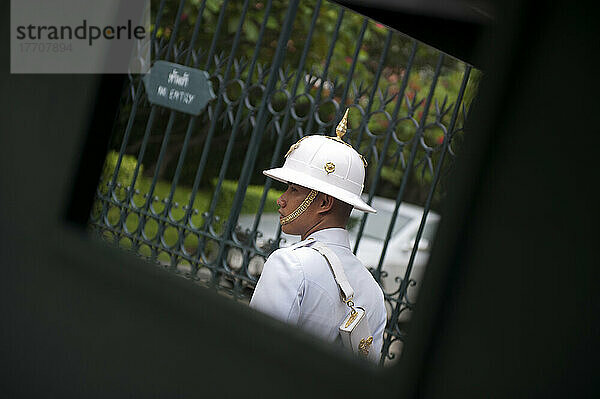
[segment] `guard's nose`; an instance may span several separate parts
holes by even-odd
[[[280,208],[284,208],[286,204],[286,202],[283,198],[283,195],[281,195],[277,200],[276,202]]]

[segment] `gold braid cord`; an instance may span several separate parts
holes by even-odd
[[[311,190],[307,196],[297,208],[291,213],[285,217],[280,220],[280,224],[283,225],[290,223],[299,217],[310,205],[316,197],[319,192],[315,190]]]

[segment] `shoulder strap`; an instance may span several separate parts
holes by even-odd
[[[338,256],[333,251],[323,244],[319,242],[315,242],[311,247],[320,253],[325,258],[331,269],[335,280],[341,291],[342,300],[345,302],[353,298],[354,292],[346,276],[340,260]]]
[[[309,237],[309,238],[295,243],[285,248],[290,250],[294,250],[298,248],[304,247],[315,243],[316,242],[313,237]]]

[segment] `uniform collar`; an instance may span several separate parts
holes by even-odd
[[[313,239],[316,241],[321,242],[325,244],[338,245],[350,249],[349,235],[346,229],[340,228],[326,228],[328,229],[319,230],[310,234],[306,239],[307,240]]]

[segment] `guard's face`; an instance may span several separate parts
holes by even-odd
[[[281,195],[277,201],[279,208],[280,220],[291,213],[298,208],[298,207],[307,196],[311,190],[305,187],[291,183],[290,182],[286,191]],[[313,223],[313,206],[309,206],[298,218],[286,224],[282,225],[282,231],[287,234],[294,235],[303,235],[306,231],[312,227]]]

